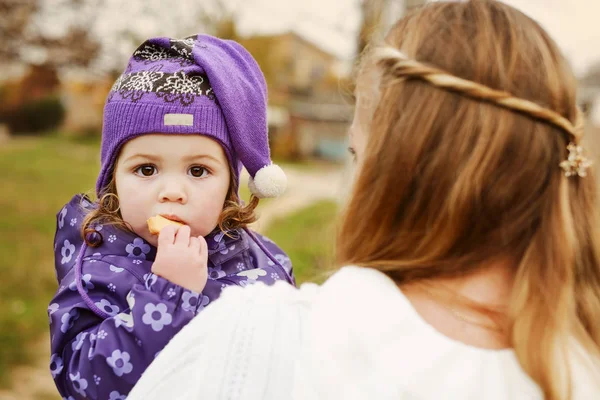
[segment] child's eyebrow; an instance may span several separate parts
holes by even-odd
[[[222,161],[209,154],[192,154],[194,155],[185,156],[181,159],[185,162],[190,162],[199,160],[208,159],[213,161],[217,163],[222,163]],[[139,154],[134,154],[130,156],[123,160],[125,162],[129,162],[139,158],[157,162],[155,161],[159,161],[163,158],[157,155],[147,154],[137,153]]]
[[[147,154],[133,154],[122,161],[126,162],[139,158],[147,159],[151,161],[158,161],[162,158],[160,157],[155,155]]]
[[[209,159],[213,161],[218,163],[222,163],[222,161],[209,154],[195,154],[193,155],[187,156],[182,159],[186,162],[197,161],[195,160]]]

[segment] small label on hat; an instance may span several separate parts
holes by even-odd
[[[194,114],[164,114],[164,126],[193,126],[194,120]]]

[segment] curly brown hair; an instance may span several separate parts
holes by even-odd
[[[102,234],[95,229],[98,224],[115,226],[125,231],[133,233],[133,230],[129,224],[122,219],[116,187],[116,181],[113,173],[108,184],[104,189],[93,209],[85,209],[87,213],[82,224],[81,230],[81,234],[86,243],[91,247],[98,247],[102,244],[103,240]],[[255,211],[260,199],[252,194],[247,205],[242,204],[238,194],[238,186],[234,180],[232,180],[229,187],[222,211],[219,217],[218,224],[219,229],[225,233],[243,228],[257,220]],[[234,176],[234,171],[230,169],[231,176]]]

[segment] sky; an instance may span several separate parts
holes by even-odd
[[[355,37],[360,23],[359,0],[316,0],[294,1],[266,0],[247,0],[239,11],[239,23],[242,33],[254,33],[259,32],[270,33],[284,30],[288,27],[293,27],[309,39],[318,43],[325,49],[333,52],[343,59],[352,58],[355,47]],[[571,62],[574,69],[578,75],[583,74],[592,63],[600,61],[600,0],[504,0],[504,2],[519,9],[540,23],[557,42]],[[397,3],[403,0],[389,0]]]
[[[549,33],[562,49],[571,62],[573,67],[578,74],[582,73],[592,64],[600,61],[600,0],[505,0],[505,2],[519,9],[539,22]]]
[[[108,45],[109,52],[105,52],[97,63],[124,65],[128,57],[144,38],[159,36],[181,37],[202,31],[202,25],[198,22],[201,9],[212,1],[180,0],[173,2],[166,0],[87,0],[80,2],[82,8],[78,10],[60,8],[60,4],[68,4],[69,0],[43,0],[46,10],[45,16],[40,23],[49,32],[60,36],[71,22],[78,21],[88,27]],[[357,33],[360,23],[360,0],[221,0],[234,14],[241,35],[280,33],[292,29],[324,49],[347,61],[352,60],[354,56]],[[570,61],[577,75],[582,75],[593,62],[600,62],[600,0],[502,0],[537,20],[557,42]],[[404,0],[388,0],[396,9],[400,9]],[[40,55],[28,49],[25,53],[34,58]],[[393,20],[398,12],[391,12],[390,16]]]

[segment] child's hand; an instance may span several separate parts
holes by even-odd
[[[152,266],[152,272],[172,282],[185,288],[199,293],[203,290],[206,284],[208,276],[207,266],[208,250],[206,240],[202,237],[190,237],[190,226],[184,226],[179,227],[170,225],[163,228],[160,232],[158,239],[158,243],[156,259]]]

